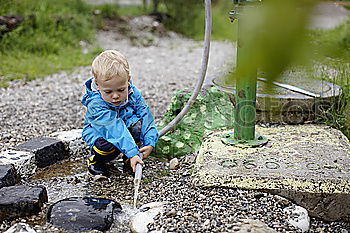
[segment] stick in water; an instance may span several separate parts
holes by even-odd
[[[142,175],[142,165],[139,163],[136,164],[136,169],[134,179],[134,208],[136,208],[137,201],[139,188],[140,186]],[[142,161],[143,158],[143,154],[141,153],[140,152],[139,156]]]

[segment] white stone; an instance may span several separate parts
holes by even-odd
[[[302,232],[306,232],[309,230],[310,226],[310,219],[307,211],[305,208],[298,206],[294,205],[284,209],[283,211],[289,215],[288,222],[293,226],[300,229]]]
[[[69,142],[74,140],[81,139],[82,137],[82,129],[72,129],[74,130],[67,131],[63,131],[57,132],[50,134],[50,137],[54,137],[58,140],[65,142]]]
[[[11,227],[6,231],[3,233],[35,233],[37,232],[28,225],[29,224],[23,223],[17,223]]]
[[[57,132],[50,134],[50,137],[52,137],[63,142],[69,151],[70,155],[75,156],[80,156],[86,152],[89,149],[87,144],[83,141],[82,136],[82,129],[72,129],[74,130],[67,131],[63,131]]]
[[[169,167],[170,170],[174,170],[178,168],[179,166],[179,162],[177,158],[174,158],[170,160]]]
[[[148,231],[147,225],[154,222],[154,217],[160,213],[164,211],[164,207],[165,203],[163,202],[152,202],[144,205],[140,207],[140,212],[135,215],[130,224],[131,231],[135,233],[147,233]]]
[[[21,151],[13,150],[9,149],[0,153],[0,163],[5,164],[13,164],[15,167],[17,171],[21,176],[23,178],[27,178],[35,173],[37,168],[35,161],[35,157],[34,153],[26,151]]]

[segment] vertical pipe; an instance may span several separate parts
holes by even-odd
[[[238,36],[237,51],[236,74],[236,91],[235,95],[236,103],[234,115],[234,139],[240,141],[255,140],[255,130],[256,108],[256,97],[257,75],[257,70],[256,66],[253,61],[252,57],[255,54],[252,54],[250,49],[246,47],[247,42],[244,38],[244,33],[240,33],[242,25],[240,21],[242,17],[238,20]]]

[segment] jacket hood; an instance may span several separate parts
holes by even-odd
[[[100,97],[100,93],[96,90],[94,90],[92,89],[92,85],[94,85],[91,78],[85,82],[85,86],[86,92],[83,97],[81,103],[85,106],[87,106],[93,99],[98,98]]]

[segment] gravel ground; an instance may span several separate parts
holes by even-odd
[[[191,172],[193,168],[194,154],[180,159],[180,170],[167,170],[167,163],[152,159],[147,160],[139,201],[139,205],[150,202],[159,201],[168,201],[167,209],[163,214],[156,217],[156,222],[150,225],[150,230],[161,230],[165,232],[231,232],[239,230],[234,224],[245,218],[258,219],[279,232],[298,232],[295,228],[287,224],[287,217],[283,212],[284,206],[292,204],[276,196],[261,192],[219,188],[201,189],[192,185]],[[91,76],[89,67],[81,67],[72,73],[63,72],[27,83],[13,82],[9,88],[0,90],[1,151],[35,137],[46,136],[55,131],[68,130],[82,127],[85,108],[79,103],[84,90],[82,83]],[[158,121],[164,113],[174,93],[183,88],[192,88],[199,74],[203,42],[196,42],[173,34],[169,37],[157,38],[157,42],[154,46],[144,47],[134,47],[128,39],[122,38],[113,31],[101,31],[97,39],[103,48],[115,48],[125,54],[129,60],[134,84],[139,87]],[[82,158],[70,158],[70,159],[42,171],[39,175],[25,183],[46,185],[49,195],[49,204],[68,196],[87,195],[111,198],[123,204],[125,209],[130,208],[133,196],[132,178],[124,174],[116,173],[107,181],[93,182],[86,172]],[[233,44],[225,42],[212,42],[211,49],[208,77],[224,72],[232,66],[234,50]],[[25,221],[34,225],[37,232],[59,232],[54,228],[44,225],[46,206],[41,214],[27,219],[18,219],[11,222],[4,222],[0,227],[3,231],[16,222]],[[349,232],[350,227],[343,223],[326,223],[312,219],[310,232]],[[127,224],[123,223],[112,228],[110,232],[129,232]],[[64,175],[55,176],[60,169],[65,170]],[[69,163],[73,168],[66,169]]]

